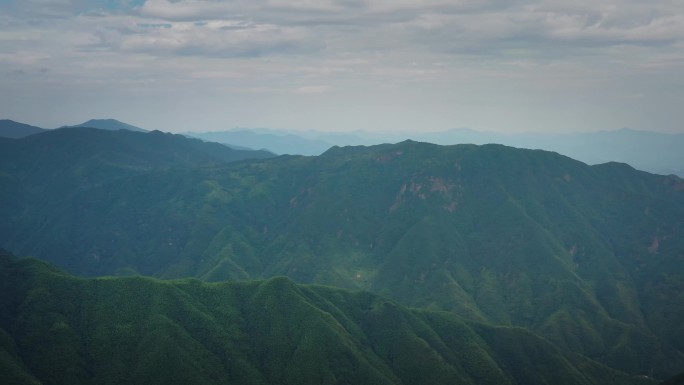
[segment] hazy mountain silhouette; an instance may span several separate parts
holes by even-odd
[[[684,178],[684,134],[668,134],[627,129],[593,132],[559,134],[551,133],[522,133],[510,134],[462,129],[432,132],[394,133],[372,133],[359,130],[351,132],[338,132],[277,130],[258,128],[208,132],[188,132],[183,135],[213,142],[218,142],[239,150],[262,149],[278,154],[303,155],[320,155],[332,146],[369,145],[399,142],[408,139],[444,145],[459,144],[502,144],[519,148],[540,149],[559,153],[592,165],[615,161],[629,164],[637,169],[664,175],[674,174]],[[40,128],[8,120],[0,120],[0,137],[18,138],[44,131]],[[127,130],[143,132],[147,130],[113,119],[92,119],[84,123],[67,127],[90,127],[108,130]]]
[[[684,134],[668,134],[626,129],[582,133],[552,134],[536,133],[504,134],[489,132],[480,132],[464,129],[433,133],[422,135],[417,135],[417,139],[440,144],[471,143],[475,144],[498,143],[521,148],[540,149],[557,152],[589,164],[598,164],[613,161],[627,163],[638,169],[660,174],[676,174],[684,177]]]
[[[185,135],[215,142],[223,143],[232,146],[237,146],[255,149],[266,149],[277,154],[314,155],[320,155],[334,144],[325,141],[313,139],[308,139],[298,135],[288,133],[284,133],[273,130],[231,130],[229,131],[203,132],[196,132],[186,133]]]
[[[16,122],[12,120],[4,119],[0,119],[0,137],[11,138],[21,138],[46,131],[46,129],[22,123]]]
[[[335,133],[311,131],[282,131],[262,129],[241,130],[206,133],[194,133],[190,135],[209,140],[254,148],[264,148],[280,154],[319,155],[332,146],[363,145],[370,145],[399,142],[408,139],[444,145],[461,144],[502,144],[519,148],[540,149],[557,152],[589,164],[599,164],[612,161],[627,163],[638,169],[659,174],[674,174],[684,177],[684,134],[667,134],[627,129],[611,131],[559,134],[529,133],[509,134],[462,129],[456,129],[438,132],[390,133],[372,133],[361,131],[350,133]]]
[[[114,131],[119,130],[126,130],[138,132],[147,132],[149,131],[114,119],[92,119],[83,123],[75,125],[63,127],[85,127],[96,128],[104,130],[110,130]]]

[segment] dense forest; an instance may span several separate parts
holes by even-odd
[[[0,245],[14,255],[39,258],[57,266],[3,254],[2,371],[16,379],[53,383],[112,382],[285,383],[468,383],[553,384],[653,383],[684,371],[684,179],[641,172],[619,162],[591,166],[555,153],[493,145],[436,145],[411,141],[373,146],[334,147],[319,156],[276,156],[265,151],[239,150],[161,132],[108,131],[85,128],[62,128],[17,139],[0,138]]]
[[[0,271],[2,290],[0,334],[2,338],[0,368],[2,383],[112,384],[133,383],[158,384],[427,384],[648,384],[653,382],[639,377],[631,377],[568,351],[559,349],[524,329],[467,322],[449,313],[408,309],[396,303],[365,292],[350,292],[328,287],[297,285],[287,278],[278,277],[263,281],[206,283],[196,280],[162,281],[144,277],[86,279],[76,278],[36,260],[15,260],[5,254],[0,256]]]

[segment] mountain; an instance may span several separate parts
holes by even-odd
[[[203,132],[198,132],[186,133],[185,135],[198,138],[209,141],[223,143],[227,145],[245,147],[255,149],[266,149],[272,152],[279,154],[312,155],[319,155],[334,145],[330,143],[322,140],[304,138],[301,136],[289,133],[280,133],[274,130],[264,130],[260,131],[252,130],[231,130],[229,131]]]
[[[388,133],[372,133],[361,131],[346,133],[307,131],[283,131],[263,129],[240,130],[210,133],[199,133],[190,135],[218,142],[242,145],[253,148],[266,148],[281,154],[318,155],[334,145],[340,146],[355,145],[372,145],[399,142],[407,139],[444,145],[463,144],[500,144],[521,148],[554,151],[589,164],[599,164],[613,161],[629,164],[638,169],[654,173],[667,175],[674,174],[684,178],[684,134],[669,134],[626,129],[619,130],[565,134],[545,133],[521,133],[511,134],[463,129],[457,129],[434,132]]]
[[[113,119],[92,119],[83,123],[71,126],[64,126],[67,127],[81,127],[98,128],[98,129],[115,131],[120,130],[127,130],[137,132],[147,132],[149,131],[144,129]]]
[[[684,177],[684,145],[684,134],[670,134],[642,131],[624,128],[620,130],[565,134],[530,133],[510,134],[504,134],[492,132],[481,132],[465,129],[461,129],[416,135],[416,139],[441,144],[470,143],[476,144],[497,143],[521,148],[540,149],[557,152],[590,164],[597,164],[613,161],[627,163],[638,169],[660,174],[674,174]]]
[[[6,119],[0,119],[0,137],[5,138],[21,138],[46,131],[46,129]]]
[[[22,149],[0,162],[0,245],[16,253],[43,258],[76,273],[90,276],[140,274],[166,278],[195,276],[209,281],[260,279],[283,275],[299,282],[368,290],[413,307],[448,311],[470,321],[528,329],[558,346],[626,372],[664,378],[684,370],[684,258],[684,181],[678,177],[653,175],[616,163],[590,166],[555,153],[489,145],[441,146],[408,141],[392,145],[334,148],[317,157],[294,156],[192,167],[133,167],[111,167],[109,162],[69,159],[76,151],[65,146],[50,157],[38,157],[51,142],[48,133],[26,138],[21,148],[15,141],[6,148]],[[110,154],[107,159],[130,159]],[[41,148],[33,142],[46,140]]]
[[[235,150],[217,143],[210,143],[177,135],[155,131],[144,133],[125,130],[112,131],[82,127],[69,127],[49,131],[21,139],[0,139],[1,159],[7,167],[15,167],[25,173],[27,178],[40,178],[57,175],[62,175],[81,178],[106,178],[113,176],[163,168],[204,166],[248,159],[273,157],[273,154],[265,151]]]
[[[196,280],[162,281],[142,277],[86,279],[76,278],[42,262],[0,255],[0,374],[3,383],[98,384],[142,383],[149,384],[443,384],[583,384],[655,384],[653,380],[624,374],[573,353],[560,349],[520,328],[500,327],[464,321],[452,314],[408,309],[394,302],[363,292],[351,292],[320,286],[297,285],[283,277],[260,281],[208,284]]]
[[[142,133],[125,130],[113,131],[79,127],[57,129],[19,139],[0,138],[0,205],[9,211],[2,210],[11,217],[0,225],[1,231],[15,226],[14,217],[36,214],[43,208],[49,210],[65,203],[77,191],[84,191],[104,185],[117,189],[116,185],[122,178],[144,175],[152,170],[204,167],[252,158],[267,158],[275,155],[264,151],[244,151],[234,150],[217,143],[207,143],[197,139],[189,139],[181,135],[174,135],[157,131]]]

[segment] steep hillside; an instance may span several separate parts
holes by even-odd
[[[0,209],[2,229],[0,244],[14,252],[48,259],[80,275],[143,274],[168,278],[194,276],[209,280],[266,278],[284,274],[298,282],[370,290],[411,306],[451,311],[473,321],[528,328],[562,348],[577,352],[621,370],[664,378],[684,369],[684,237],[684,180],[640,172],[622,164],[611,163],[592,167],[557,154],[492,145],[439,146],[408,141],[395,145],[334,148],[318,157],[287,157],[198,168],[153,169],[74,188],[57,181],[26,183],[23,175],[34,175],[51,165],[35,163],[30,172],[23,171],[24,163],[3,171],[9,187],[32,194],[8,193]]]
[[[36,260],[15,260],[0,254],[0,369],[2,383],[99,384],[142,383],[149,384],[427,384],[616,384],[654,384],[651,380],[628,376],[575,354],[560,350],[523,329],[491,326],[465,322],[450,314],[407,309],[391,301],[362,292],[352,293],[325,287],[296,285],[287,278],[274,278],[266,281],[207,284],[196,280],[162,281],[146,278],[77,279]]]

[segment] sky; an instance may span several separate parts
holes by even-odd
[[[255,127],[296,130],[423,132],[462,128],[503,132],[582,132],[628,128],[671,133],[684,133],[684,0],[577,0],[573,1],[427,0],[0,0],[0,117],[48,128],[80,123],[92,118],[113,118],[147,129],[172,132],[209,131]]]

